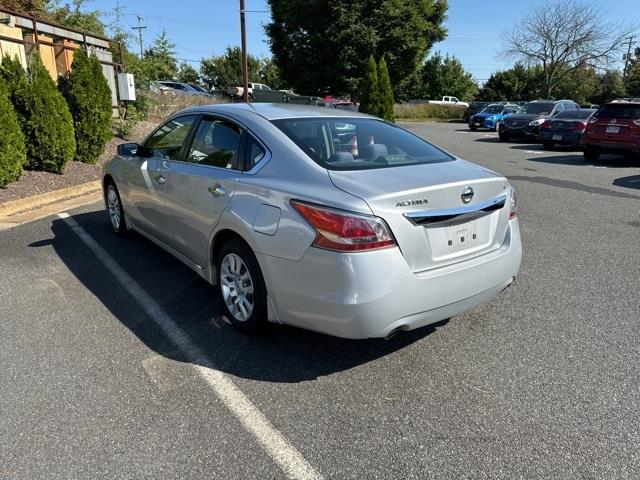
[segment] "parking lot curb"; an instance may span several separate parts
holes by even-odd
[[[25,223],[75,207],[100,200],[102,196],[102,183],[98,180],[54,191],[36,195],[0,204],[0,230],[4,230],[20,224]]]

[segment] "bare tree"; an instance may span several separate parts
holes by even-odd
[[[628,37],[638,28],[638,24],[606,21],[606,13],[590,1],[562,0],[553,0],[531,9],[528,13],[514,29],[504,35],[505,48],[501,53],[508,58],[531,65],[542,65],[545,92],[550,99],[557,87],[578,69],[586,67],[607,68],[622,58],[621,54]]]

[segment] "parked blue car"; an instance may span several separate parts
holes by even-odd
[[[485,128],[497,131],[499,123],[508,115],[516,112],[519,108],[519,106],[514,104],[508,104],[496,103],[488,106],[478,113],[469,118],[469,127],[473,132],[479,128]]]

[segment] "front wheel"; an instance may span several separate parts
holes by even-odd
[[[251,249],[242,241],[238,239],[232,239],[225,242],[218,253],[216,260],[219,287],[227,315],[233,326],[244,332],[253,333],[260,331],[267,323],[267,310],[266,289],[259,265]]]
[[[510,139],[508,135],[502,132],[499,132],[499,138],[501,142],[508,142]]]
[[[477,129],[478,128],[474,125],[470,124],[469,127],[470,130],[472,131],[476,131]]]
[[[546,150],[552,150],[554,147],[554,142],[543,142],[543,149]]]

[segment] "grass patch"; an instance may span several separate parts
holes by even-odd
[[[395,115],[397,119],[412,120],[431,120],[435,121],[442,120],[462,120],[464,114],[465,108],[461,106],[456,106],[432,104],[407,104],[396,104],[394,108],[395,110]]]

